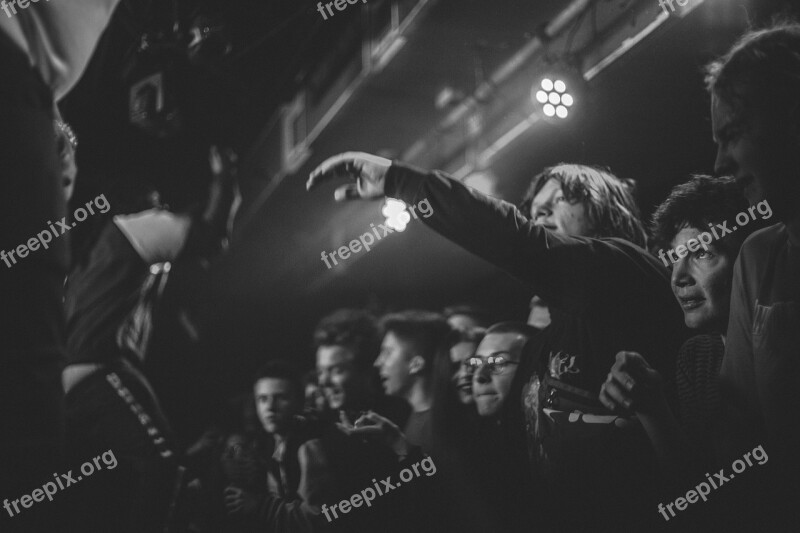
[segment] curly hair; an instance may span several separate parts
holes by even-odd
[[[742,188],[732,177],[713,177],[706,175],[693,175],[690,180],[673,188],[666,200],[659,205],[652,216],[651,228],[654,249],[669,249],[675,236],[686,226],[704,230],[711,224],[733,220],[737,214],[747,211],[748,203],[742,192]],[[715,242],[724,250],[735,258],[741,245],[748,235],[759,228],[759,224],[749,224]]]
[[[566,200],[570,202],[583,202],[587,209],[587,214],[595,236],[601,238],[615,237],[625,239],[643,248],[647,247],[647,232],[641,220],[640,212],[633,197],[635,181],[619,178],[606,169],[586,165],[561,163],[555,166],[550,167],[534,177],[519,207],[525,216],[529,217],[533,199],[551,178],[559,182]]]
[[[800,23],[784,21],[765,29],[749,32],[742,36],[726,54],[706,66],[705,82],[708,91],[733,107],[734,111],[747,120],[752,119],[752,111],[769,111],[775,117],[793,110],[794,125],[798,127],[800,96]]]
[[[380,333],[376,318],[367,311],[343,308],[335,311],[325,317],[319,322],[314,331],[313,337],[315,350],[321,346],[344,346],[354,353],[356,366],[363,370],[369,370],[378,353],[380,344]]]

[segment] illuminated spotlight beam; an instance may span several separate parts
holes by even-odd
[[[493,157],[520,136],[541,119],[539,112],[535,112],[513,127],[478,155],[478,160],[481,166],[488,164]]]

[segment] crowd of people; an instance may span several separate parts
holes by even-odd
[[[800,185],[800,23],[783,23],[748,33],[706,69],[713,133],[718,149],[714,176],[696,175],[675,186],[646,223],[633,197],[633,184],[602,168],[563,163],[538,172],[518,206],[481,194],[449,176],[363,153],[345,153],[326,160],[309,177],[308,188],[338,177],[352,181],[336,189],[336,200],[395,198],[412,205],[426,198],[432,214],[421,221],[444,238],[513,275],[530,290],[530,315],[502,321],[477,305],[458,305],[437,311],[410,309],[377,317],[364,309],[340,308],[320,319],[313,332],[315,369],[300,368],[297,361],[268,354],[240,397],[188,448],[179,445],[143,365],[153,333],[153,313],[173,261],[190,260],[206,265],[226,250],[239,199],[235,155],[213,148],[209,157],[213,177],[205,206],[186,212],[170,212],[150,193],[117,210],[71,259],[61,243],[3,276],[3,298],[17,309],[4,350],[0,387],[7,430],[0,440],[0,497],[23,495],[69,466],[111,450],[118,465],[79,484],[51,506],[3,520],[20,531],[176,532],[473,531],[797,531],[800,488],[800,419]],[[16,82],[0,89],[4,136],[14,127],[32,142],[14,152],[1,142],[15,178],[2,185],[37,208],[21,211],[3,198],[2,246],[24,242],[47,220],[62,218],[74,183],[76,138],[51,106],[77,79],[116,2],[93,1],[79,13],[96,26],[94,34],[68,42],[66,63],[34,54],[48,34],[47,15],[34,34],[9,22],[0,23],[0,60]],[[667,267],[656,252],[677,250]],[[743,212],[753,221],[728,231]],[[714,240],[699,238],[711,229]]]

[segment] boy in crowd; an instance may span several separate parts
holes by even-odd
[[[332,479],[327,459],[320,440],[306,420],[298,416],[302,410],[303,402],[301,379],[286,362],[276,360],[265,365],[256,375],[253,390],[257,415],[263,430],[257,439],[258,461],[267,465],[266,486],[257,487],[256,492],[243,487],[229,486],[224,489],[225,504],[229,513],[241,517],[244,522],[276,532],[317,532],[324,524],[320,511],[322,503],[330,500]]]
[[[334,421],[339,421],[342,413],[350,420],[356,420],[364,411],[373,410],[400,424],[406,423],[409,408],[405,402],[397,398],[387,397],[378,389],[376,376],[372,364],[380,348],[380,332],[377,321],[372,315],[364,311],[353,309],[340,309],[321,319],[314,332],[314,342],[316,350],[316,364],[318,383]]]
[[[769,486],[770,493],[786,502],[784,511],[793,513],[792,522],[798,524],[797,498],[800,493],[800,417],[796,408],[800,403],[800,260],[800,86],[800,23],[787,23],[745,34],[727,54],[709,66],[706,81],[710,93],[713,134],[718,146],[716,172],[732,175],[744,185],[747,198],[753,206],[765,199],[774,211],[777,224],[756,233],[745,242],[735,268],[726,346],[721,371],[722,392],[731,408],[728,419],[727,455],[731,459],[760,444],[770,453],[782,476]]]
[[[444,344],[451,329],[444,317],[438,314],[421,311],[407,311],[402,313],[388,315],[382,319],[382,328],[384,332],[380,353],[374,364],[379,370],[384,389],[387,395],[402,398],[410,405],[412,412],[403,432],[410,443],[421,447],[424,452],[430,453],[433,443],[433,429],[431,419],[433,399],[433,370],[435,358],[439,352],[446,349]]]
[[[535,182],[530,215],[507,203],[483,195],[438,171],[428,172],[370,154],[346,153],[327,160],[311,173],[307,188],[336,175],[357,181],[336,190],[336,199],[376,199],[387,195],[409,203],[427,197],[435,213],[423,222],[438,233],[526,282],[547,304],[553,321],[537,339],[535,354],[517,371],[527,383],[522,393],[531,469],[538,467],[547,486],[545,508],[559,509],[564,501],[580,502],[582,513],[559,513],[556,518],[563,528],[585,529],[608,523],[625,513],[633,530],[659,526],[648,510],[656,499],[657,463],[642,427],[634,420],[619,423],[598,400],[597,393],[618,351],[636,346],[645,353],[654,367],[670,376],[674,371],[674,357],[686,335],[682,319],[669,288],[669,276],[664,266],[644,249],[645,233],[628,185],[606,171],[580,165],[560,165],[544,171]],[[610,479],[615,490],[606,488]]]

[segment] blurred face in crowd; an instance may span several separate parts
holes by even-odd
[[[591,236],[593,232],[587,213],[585,205],[581,202],[569,203],[564,195],[559,180],[550,178],[532,200],[531,211],[530,215],[535,225],[544,227],[557,233],[576,236]]]
[[[499,414],[510,392],[511,386],[520,358],[522,349],[525,343],[525,337],[518,333],[490,333],[486,335],[477,348],[475,356],[469,360],[474,370],[473,383],[473,393],[479,415],[485,417],[495,416]]]
[[[475,353],[477,348],[477,344],[472,342],[461,342],[450,348],[450,357],[452,365],[455,370],[451,378],[460,402],[465,405],[470,405],[474,403],[473,391],[472,390],[473,373],[467,362]]]
[[[799,195],[798,176],[800,169],[800,145],[797,132],[786,126],[791,121],[768,120],[764,114],[752,110],[747,118],[719,97],[713,95],[711,112],[714,139],[718,146],[715,170],[718,174],[730,174],[744,186],[744,193],[750,204],[754,205],[765,198],[780,219],[786,221],[791,216],[796,216]]]
[[[298,391],[295,390],[291,381],[286,379],[268,377],[258,380],[254,386],[254,394],[257,413],[260,421],[266,432],[272,434],[285,435],[290,426],[293,416],[299,412],[301,406],[298,397]]]
[[[329,408],[336,410],[348,409],[356,405],[364,399],[367,386],[365,381],[369,378],[363,374],[355,364],[355,355],[352,350],[343,346],[334,345],[330,346],[321,346],[317,349],[316,360],[318,382]]]
[[[447,322],[453,329],[468,330],[480,327],[480,323],[473,317],[469,315],[465,314],[454,314],[447,318]]]
[[[722,333],[726,332],[730,305],[730,297],[735,257],[730,257],[720,246],[715,246],[716,242],[712,242],[705,251],[701,246],[696,252],[688,251],[687,255],[672,264],[671,286],[674,294],[682,308],[686,324],[689,328]],[[685,246],[690,239],[696,239],[705,230],[692,227],[684,227],[673,239],[670,244],[673,249],[680,245]]]
[[[308,409],[319,411],[323,411],[327,404],[325,397],[317,383],[307,383],[304,392],[305,404]]]
[[[402,396],[409,391],[413,383],[418,363],[421,358],[414,353],[413,346],[390,331],[385,335],[381,345],[381,351],[374,365],[378,368],[382,384],[387,395]]]

